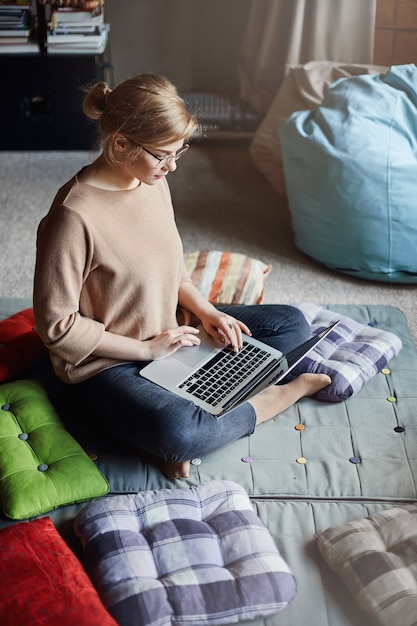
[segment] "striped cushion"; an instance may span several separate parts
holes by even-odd
[[[198,251],[184,254],[186,267],[194,283],[205,297],[214,304],[258,304],[262,302],[265,279],[270,270],[270,266],[257,259],[249,257],[244,254],[220,251]]]

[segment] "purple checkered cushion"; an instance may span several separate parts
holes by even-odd
[[[322,330],[337,320],[341,320],[338,326],[310,353],[306,356],[294,370],[295,375],[303,372],[322,373],[328,374],[332,378],[332,383],[317,393],[316,397],[323,401],[335,402],[345,400],[358,392],[366,383],[386,366],[388,362],[398,354],[402,346],[401,339],[394,334],[383,329],[361,323],[349,317],[330,310],[323,306],[310,303],[299,303],[295,305],[302,311],[310,325],[312,334]]]
[[[185,489],[169,489],[103,498],[86,507],[77,518],[75,528],[84,548],[87,567],[104,604],[120,626],[167,626],[172,624],[203,625],[229,624],[267,616],[281,611],[296,595],[296,583],[293,575],[279,553],[269,532],[254,511],[246,492],[238,484],[228,481],[211,481]]]

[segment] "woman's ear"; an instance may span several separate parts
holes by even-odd
[[[116,152],[120,154],[125,152],[125,151],[127,147],[127,139],[121,134],[115,134],[114,137],[114,148]]]

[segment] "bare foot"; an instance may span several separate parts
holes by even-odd
[[[301,386],[300,387],[300,392],[304,393],[301,397],[305,397],[313,395],[323,388],[327,386],[332,382],[330,377],[325,374],[320,374],[304,373],[291,381]]]
[[[164,472],[165,476],[169,479],[184,478],[188,478],[189,476],[190,461],[180,462],[176,462],[164,461]]]
[[[305,373],[283,385],[273,385],[249,400],[250,403],[254,406],[257,417],[256,424],[264,422],[287,409],[302,397],[311,396],[331,383],[331,378],[324,374],[317,374]]]

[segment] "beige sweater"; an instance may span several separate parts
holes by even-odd
[[[34,288],[34,311],[38,332],[49,349],[55,371],[63,381],[72,383],[81,381],[116,363],[112,360],[91,356],[105,330],[144,341],[177,325],[178,290],[183,281],[189,281],[184,265],[182,244],[176,227],[168,184],[165,179],[152,186],[144,184],[133,190],[125,191],[102,190],[79,182],[75,176],[59,190],[49,212],[39,225]]]

